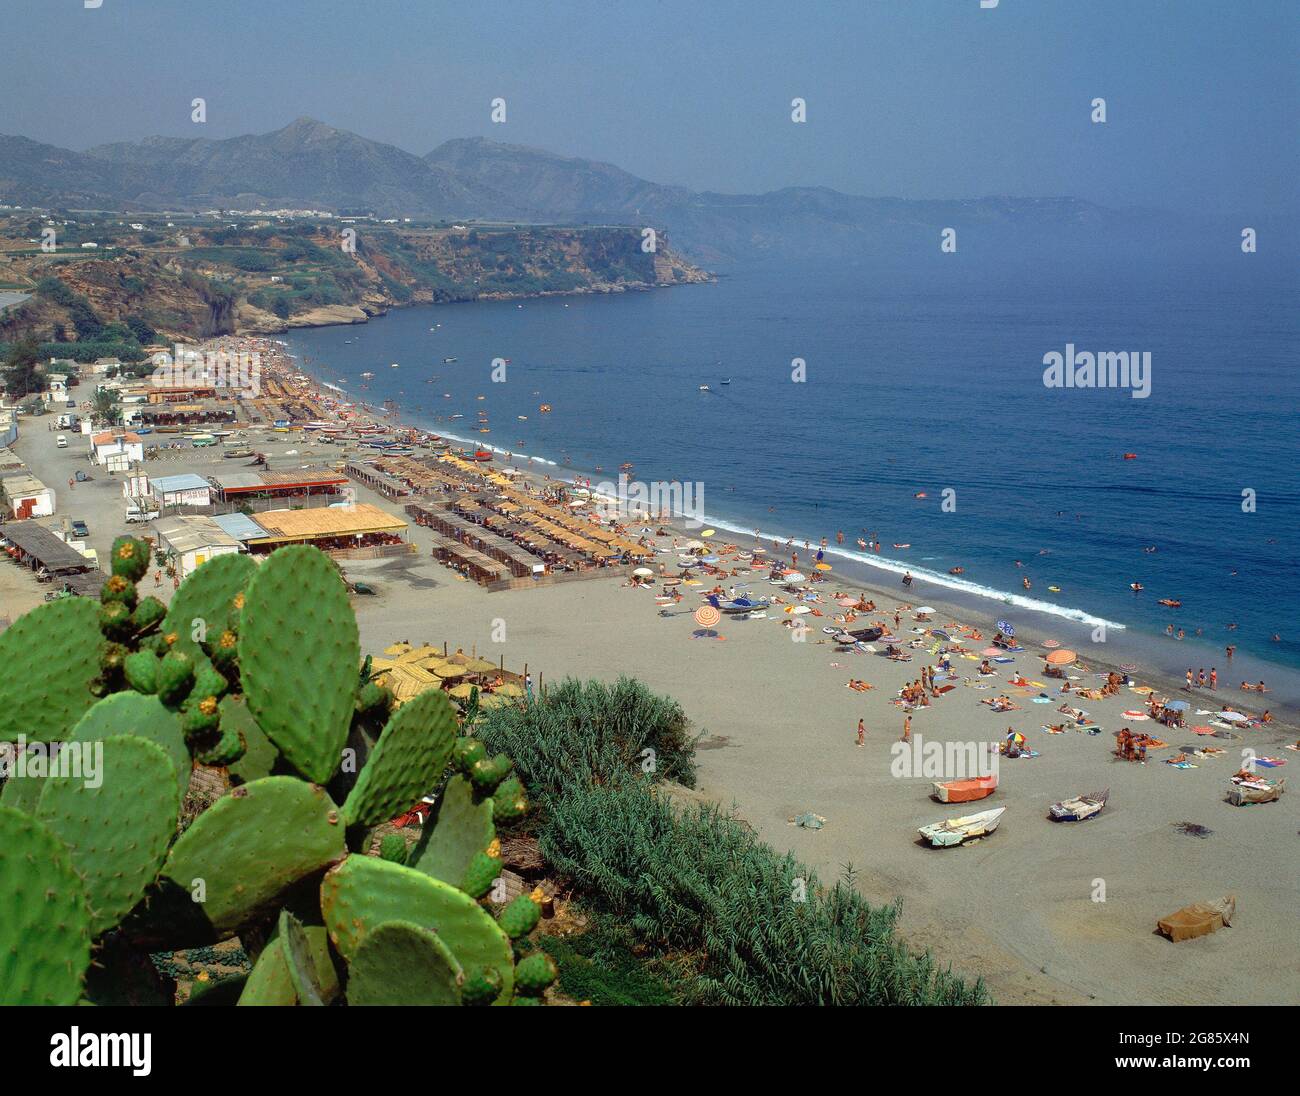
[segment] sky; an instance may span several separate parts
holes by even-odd
[[[996,0],[846,0],[491,0],[98,0],[0,0],[0,131],[74,149],[152,135],[224,137],[273,130],[304,114],[422,155],[447,138],[477,135],[610,162],[653,181],[728,192],[758,192],[794,185],[824,185],[849,193],[922,198],[1068,194],[1115,207],[1153,207],[1212,216],[1237,210],[1289,216],[1297,211],[1300,5],[1296,0]],[[206,99],[207,122],[190,121],[193,98]],[[807,122],[790,120],[794,98],[806,101]],[[506,121],[492,123],[491,102],[506,100]],[[1106,122],[1091,121],[1096,98],[1105,99]]]

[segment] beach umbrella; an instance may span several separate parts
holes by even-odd
[[[721,614],[719,610],[710,605],[703,605],[695,611],[694,615],[695,621],[704,628],[710,628],[720,622],[721,618]]]
[[[402,642],[391,645],[384,649],[384,654],[390,656],[400,656],[412,650],[411,645],[407,643]]]
[[[704,538],[708,538],[715,535],[716,530],[709,528],[701,532],[700,536]]]
[[[806,576],[798,571],[792,570],[786,572],[783,576],[784,581],[788,583],[794,583],[806,581]]]
[[[702,549],[706,547],[701,541],[692,539],[684,543],[684,547],[691,550]]]
[[[845,632],[841,632],[834,636],[834,640],[838,643],[846,645],[851,645],[857,642],[856,637],[849,633]]]
[[[854,598],[846,596],[842,596],[836,599],[837,604],[843,607],[850,608],[856,606],[856,601]]]
[[[714,564],[718,562],[720,558],[716,555],[710,554],[699,557],[699,562],[706,564]]]
[[[922,606],[915,609],[915,613],[919,615],[929,615],[937,611],[933,607],[927,606]]]
[[[639,567],[633,570],[632,574],[641,577],[652,577],[654,573],[651,568],[645,567]]]
[[[493,695],[505,697],[519,697],[524,695],[524,690],[518,684],[511,682],[503,685],[495,689]]]
[[[1224,711],[1217,713],[1219,719],[1234,723],[1247,722],[1249,718],[1241,713]]]
[[[475,688],[476,687],[467,683],[462,683],[448,690],[448,695],[455,699],[469,699]]]
[[[1000,653],[1000,649],[995,647],[989,647],[982,650],[981,654],[986,657],[990,656],[994,656]]]
[[[1059,642],[1053,639],[1044,641],[1042,645],[1046,648],[1056,648],[1060,646]]]
[[[1046,656],[1046,662],[1050,665],[1063,666],[1071,664],[1076,661],[1077,657],[1076,653],[1067,649],[1059,649],[1053,651]]]
[[[931,635],[936,638],[947,640],[951,638],[948,632],[939,629],[931,630]]]
[[[996,625],[1001,632],[1008,636],[1014,636],[1014,630],[1010,623],[1001,619],[996,622]]]
[[[498,666],[491,662],[481,658],[472,658],[464,665],[464,669],[471,673],[480,674],[493,673],[498,670]]]
[[[466,671],[463,667],[449,662],[445,662],[434,666],[430,668],[432,673],[437,677],[444,680],[452,680],[464,676]]]
[[[815,566],[816,569],[823,572],[832,570],[832,566],[823,562],[818,562]]]

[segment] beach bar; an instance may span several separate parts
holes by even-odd
[[[256,522],[265,532],[265,537],[247,541],[250,552],[264,553],[286,544],[311,544],[331,554],[347,553],[354,556],[375,557],[398,554],[413,550],[405,540],[408,522],[371,504],[359,503],[353,506],[327,507],[295,510],[287,509],[266,511],[257,515]]]

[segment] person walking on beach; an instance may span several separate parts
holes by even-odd
[[[531,673],[525,674],[525,690],[527,698],[531,700],[533,696],[533,692],[532,677]]]
[[[864,720],[860,717],[857,727],[857,738],[856,743],[858,747],[863,747],[865,744],[865,725]]]
[[[1193,688],[1193,671],[1189,668],[1186,672],[1186,684],[1185,688],[1189,691]]]
[[[909,714],[905,716],[902,736],[901,741],[906,742],[910,742],[911,730],[911,715]]]
[[[1210,673],[1210,688],[1212,691],[1217,689],[1217,668],[1213,667]]]
[[[1197,683],[1199,688],[1205,688],[1207,685],[1207,675],[1202,667],[1198,672],[1198,679]]]

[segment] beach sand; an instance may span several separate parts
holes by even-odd
[[[1023,710],[999,716],[977,701],[1005,690],[976,691],[963,685],[913,716],[913,734],[929,740],[1000,741],[1009,726],[1023,733],[1040,758],[1001,760],[1000,788],[979,804],[946,806],[929,799],[930,779],[890,776],[891,748],[900,735],[904,713],[891,703],[898,687],[919,674],[922,651],[911,664],[838,651],[816,628],[799,644],[776,619],[721,622],[722,640],[694,638],[693,596],[663,619],[649,590],[626,588],[614,577],[490,594],[428,560],[426,548],[419,559],[347,565],[350,575],[375,581],[381,596],[357,600],[364,649],[376,653],[394,640],[448,642],[554,682],[567,675],[612,680],[626,673],[679,700],[703,737],[699,747],[700,791],[738,811],[775,848],[792,851],[829,881],[851,863],[859,889],[876,902],[902,899],[904,935],[968,976],[982,975],[999,1003],[1300,1003],[1300,947],[1296,936],[1295,796],[1265,805],[1232,808],[1223,797],[1243,746],[1294,761],[1282,744],[1295,739],[1293,730],[1244,731],[1238,743],[1168,731],[1171,749],[1153,751],[1145,765],[1119,761],[1111,753],[1123,709],[1144,707],[1137,693],[1081,704],[1106,730],[1096,738],[1073,730],[1056,736],[1040,730],[1057,708],[1016,697]],[[1206,938],[1175,944],[1155,934],[1156,919],[1192,902],[1215,899],[1236,893],[1239,912],[1232,926]],[[994,805],[1008,808],[997,833],[972,845],[938,851],[918,844],[916,827]],[[1045,817],[1050,802],[1109,786],[1112,799],[1102,815],[1082,823],[1054,824]],[[1186,771],[1161,763],[1180,745],[1210,742],[1230,752]],[[819,832],[791,826],[787,819],[808,810],[828,819]],[[1175,831],[1177,821],[1194,821],[1215,831],[1202,840]],[[1022,653],[1016,666],[1040,682],[1039,660]],[[877,687],[865,694],[844,687],[851,675]],[[854,745],[858,717],[868,724],[866,747]],[[901,604],[895,593],[875,591],[878,606]],[[957,660],[958,672],[969,681],[979,663]],[[975,620],[988,637],[992,621]],[[1152,722],[1132,726],[1155,733]]]

